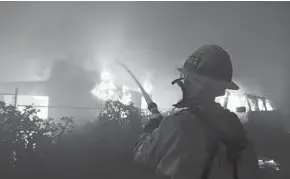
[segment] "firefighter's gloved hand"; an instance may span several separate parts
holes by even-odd
[[[158,118],[153,118],[149,120],[149,121],[144,128],[144,133],[152,133],[154,129],[158,128],[162,120],[162,117],[156,117]]]

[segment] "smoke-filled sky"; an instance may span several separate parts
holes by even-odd
[[[169,107],[178,100],[181,95],[178,87],[171,86],[170,82],[178,76],[176,70],[197,47],[206,44],[219,44],[228,51],[232,59],[234,70],[234,79],[248,92],[267,95],[276,103],[282,103],[290,88],[286,87],[290,85],[288,78],[290,39],[289,35],[290,29],[290,3],[286,2],[0,2],[0,52],[1,56],[0,81],[36,80],[38,75],[54,60],[72,56],[88,70],[100,70],[105,66],[114,73],[118,82],[136,85],[126,73],[111,61],[115,59],[125,62],[141,80],[149,79],[153,84],[153,98],[162,107]]]

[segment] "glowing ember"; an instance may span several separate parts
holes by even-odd
[[[275,161],[272,159],[263,158],[259,157],[258,163],[260,168],[271,168],[275,170],[280,170],[280,164]]]

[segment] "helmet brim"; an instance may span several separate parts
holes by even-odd
[[[178,71],[182,73],[191,73],[189,74],[193,75],[197,77],[200,77],[210,79],[210,81],[214,81],[213,82],[226,88],[226,89],[235,90],[239,90],[239,86],[235,83],[233,81],[229,82],[221,80],[217,80],[203,75],[189,71],[185,68],[177,68]]]

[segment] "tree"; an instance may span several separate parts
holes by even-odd
[[[55,123],[54,119],[49,119],[45,120],[38,117],[37,114],[39,111],[31,106],[26,107],[23,112],[19,111],[18,109],[13,106],[9,105],[7,106],[4,102],[0,102],[0,167],[5,170],[5,168],[7,172],[13,168],[32,166],[38,162],[36,161],[43,159],[45,154],[50,147],[59,140],[62,135],[68,130],[73,128],[73,122],[72,118],[65,117],[61,119],[59,123]]]

